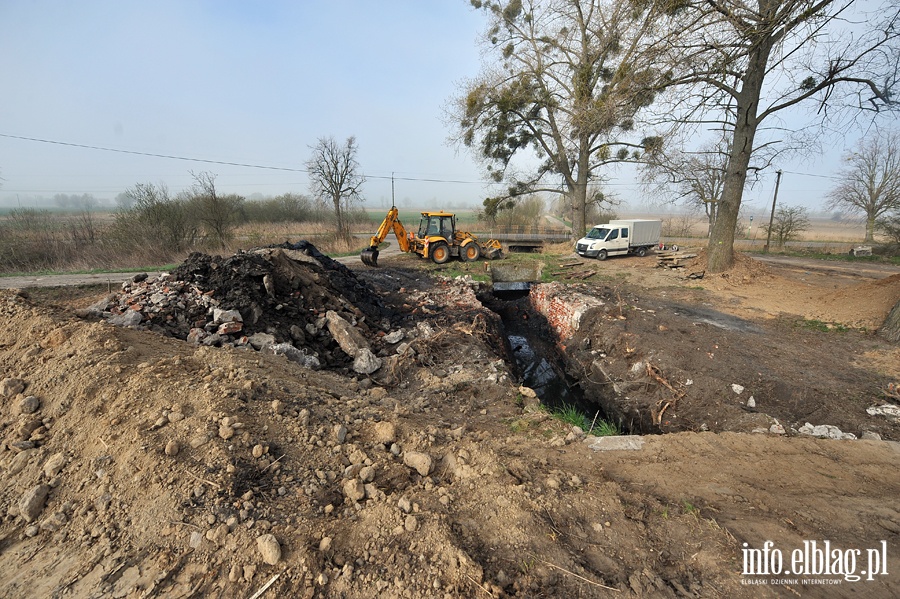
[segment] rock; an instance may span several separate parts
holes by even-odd
[[[738,384],[733,384],[732,383],[731,388],[733,392],[739,395],[743,392],[745,388],[742,386]]]
[[[229,576],[228,577],[230,582],[237,582],[240,580],[242,573],[242,567],[238,564],[233,564],[229,572]]]
[[[217,332],[218,335],[223,335],[234,334],[240,332],[243,328],[243,322],[231,321],[233,322],[229,322],[223,323],[218,327]]]
[[[821,438],[827,438],[839,440],[853,440],[857,437],[850,433],[843,433],[838,427],[830,425],[820,425],[814,426],[809,423],[806,423],[797,431],[801,434]]]
[[[53,478],[63,469],[67,461],[65,455],[62,453],[56,453],[48,458],[43,467],[43,471],[47,478]]]
[[[416,470],[421,476],[427,476],[433,470],[433,459],[428,454],[417,452],[404,452],[403,459],[405,465]]]
[[[259,458],[264,454],[264,447],[260,444],[256,444],[252,449],[252,453],[253,457],[258,459]]]
[[[267,347],[267,349],[276,355],[283,355],[290,360],[310,369],[315,370],[319,369],[321,366],[319,359],[313,355],[307,354],[305,350],[299,349],[288,343],[279,343]]]
[[[11,398],[23,392],[25,388],[25,383],[23,380],[16,378],[4,378],[0,383],[0,397],[7,398]]]
[[[784,435],[786,431],[785,430],[784,426],[778,423],[774,423],[776,424],[772,424],[768,430],[769,433],[773,434]]]
[[[180,446],[178,442],[174,440],[170,440],[166,445],[164,451],[165,455],[170,456],[176,456],[180,450]]]
[[[325,535],[321,540],[319,544],[319,551],[326,553],[331,550],[332,544],[332,538]]]
[[[203,538],[203,534],[198,531],[193,531],[190,536],[189,545],[192,549],[198,549],[202,544]]]
[[[230,322],[243,322],[243,318],[238,310],[225,310],[216,308],[213,312],[213,323],[220,324]]]
[[[235,430],[232,426],[224,425],[220,425],[218,433],[222,439],[227,440],[231,439],[235,435]]]
[[[206,539],[218,546],[224,545],[227,536],[230,531],[228,526],[223,523],[216,527],[208,530],[205,535]]]
[[[863,440],[870,440],[881,441],[882,439],[881,435],[875,432],[871,431],[863,431],[860,438]]]
[[[110,316],[108,320],[109,324],[122,327],[135,327],[139,325],[143,319],[142,315],[139,311],[129,310],[123,314]]]
[[[21,472],[33,456],[37,453],[37,449],[27,449],[16,454],[14,458],[11,460],[7,474],[7,476],[11,476]]]
[[[335,441],[339,444],[343,444],[346,439],[348,431],[346,427],[342,424],[337,424],[339,425],[335,425],[333,429]]]
[[[376,469],[372,466],[366,466],[361,468],[359,473],[359,477],[362,482],[367,483],[371,482],[375,479]]]
[[[352,501],[356,502],[365,498],[365,490],[363,482],[357,478],[351,479],[345,480],[342,487],[344,495]]]
[[[276,341],[275,336],[267,333],[256,333],[248,337],[248,342],[255,350],[262,350],[271,345],[275,345]]]
[[[622,435],[623,436],[610,436],[598,437],[588,436],[584,441],[588,448],[594,451],[611,451],[634,450],[639,450],[643,447],[644,441],[642,437]]]
[[[200,328],[191,328],[187,336],[186,341],[192,344],[199,344],[209,335],[204,329]]]
[[[18,406],[20,414],[33,414],[39,409],[41,401],[35,396],[27,396],[20,401]]]
[[[329,310],[326,314],[327,323],[327,327],[332,336],[344,352],[353,358],[357,357],[361,349],[369,349],[369,346],[362,334],[355,327],[333,310]]]
[[[524,386],[520,386],[517,391],[525,398],[537,398],[537,394],[532,388]]]
[[[383,360],[374,355],[370,349],[366,348],[360,348],[354,361],[353,368],[354,371],[360,374],[372,374],[383,366]]]
[[[883,416],[895,422],[900,423],[900,406],[889,404],[882,404],[884,405],[870,407],[866,409],[867,414],[874,416]]]
[[[398,501],[398,508],[405,513],[409,513],[412,509],[412,505],[408,498],[402,496]]]
[[[747,407],[751,408],[755,408],[756,407],[756,403],[755,399],[752,395],[747,401],[746,403]]]
[[[28,491],[23,495],[19,502],[19,511],[23,518],[28,522],[32,522],[37,519],[44,507],[51,488],[48,484],[39,484]]]
[[[384,336],[384,341],[389,344],[395,344],[399,342],[404,339],[405,333],[403,329],[399,329]]]
[[[264,562],[270,565],[275,565],[281,560],[282,551],[279,543],[274,535],[270,534],[265,534],[257,538],[257,547],[262,556]]]
[[[382,421],[374,424],[373,435],[373,441],[377,443],[381,443],[385,444],[393,442],[396,438],[396,427],[392,422]]]
[[[414,532],[418,527],[418,521],[415,515],[409,514],[405,519],[404,524],[404,528],[409,532]]]

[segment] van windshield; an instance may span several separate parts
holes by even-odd
[[[596,227],[591,229],[586,236],[588,239],[592,239],[605,240],[610,230],[611,229],[605,228]]]

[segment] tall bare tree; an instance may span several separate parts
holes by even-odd
[[[507,194],[485,200],[485,212],[489,214],[506,205],[510,198],[541,192],[566,195],[571,204],[573,229],[578,236],[586,230],[585,212],[589,184],[601,180],[603,168],[615,162],[634,160],[652,140],[639,141],[634,131],[638,113],[651,104],[662,73],[656,68],[654,57],[643,42],[658,24],[655,18],[658,9],[650,3],[604,0],[472,0],[472,5],[486,13],[489,25],[484,37],[486,59],[481,75],[465,84],[451,116],[458,126],[458,141],[474,149],[495,181],[507,180],[510,184]],[[540,164],[516,174],[511,163],[516,156],[537,157]]]
[[[320,201],[331,201],[336,219],[336,235],[349,243],[351,237],[348,217],[350,208],[353,203],[361,200],[361,190],[366,178],[360,173],[357,157],[358,148],[355,137],[351,136],[342,144],[338,144],[333,137],[324,137],[319,139],[316,145],[311,147],[312,155],[306,164],[310,180],[310,187],[313,194]]]
[[[672,74],[669,84],[679,92],[681,116],[688,123],[714,122],[726,132],[730,147],[721,199],[709,244],[708,268],[712,273],[729,269],[733,262],[733,242],[751,157],[763,145],[779,141],[773,135],[766,139],[756,139],[764,123],[775,122],[782,128],[786,124],[777,116],[805,101],[817,107],[820,120],[840,113],[840,108],[875,112],[894,105],[892,93],[898,82],[898,2],[888,0],[881,6],[856,0],[657,0],[660,5],[668,7],[677,34],[661,40],[670,50]]]
[[[829,194],[827,206],[831,209],[837,209],[866,214],[865,242],[873,242],[877,219],[881,216],[894,210],[900,210],[900,136],[896,131],[877,132],[873,135],[861,139],[855,150],[846,155],[847,167],[839,174],[840,182]]]
[[[223,195],[218,192],[215,184],[216,178],[215,174],[205,171],[197,173],[190,172],[195,182],[191,189],[191,202],[195,208],[197,220],[201,223],[211,243],[217,247],[224,247],[226,242],[230,239],[239,217],[243,198],[234,194]]]
[[[711,234],[718,212],[718,208],[724,188],[725,170],[730,152],[726,141],[721,140],[717,143],[708,143],[695,152],[691,152],[678,148],[655,152],[648,156],[643,169],[645,181],[663,196],[667,196],[676,202],[681,201],[691,209],[703,209],[708,223],[708,234]]]

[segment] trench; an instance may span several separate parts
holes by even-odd
[[[480,293],[479,298],[484,306],[499,315],[502,325],[502,333],[508,361],[519,383],[534,390],[541,403],[552,412],[574,409],[584,417],[586,423],[585,432],[589,432],[592,425],[612,420],[597,401],[586,396],[579,381],[568,373],[566,366],[566,358],[556,344],[556,334],[543,316],[532,308],[528,296],[528,285],[495,284],[494,288]]]

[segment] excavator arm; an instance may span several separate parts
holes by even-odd
[[[390,231],[393,230],[397,238],[400,249],[405,252],[409,252],[409,240],[407,236],[407,232],[398,217],[398,211],[395,206],[390,209],[375,235],[370,239],[370,246],[361,252],[361,261],[368,266],[377,267],[378,249],[379,244],[382,243]]]

